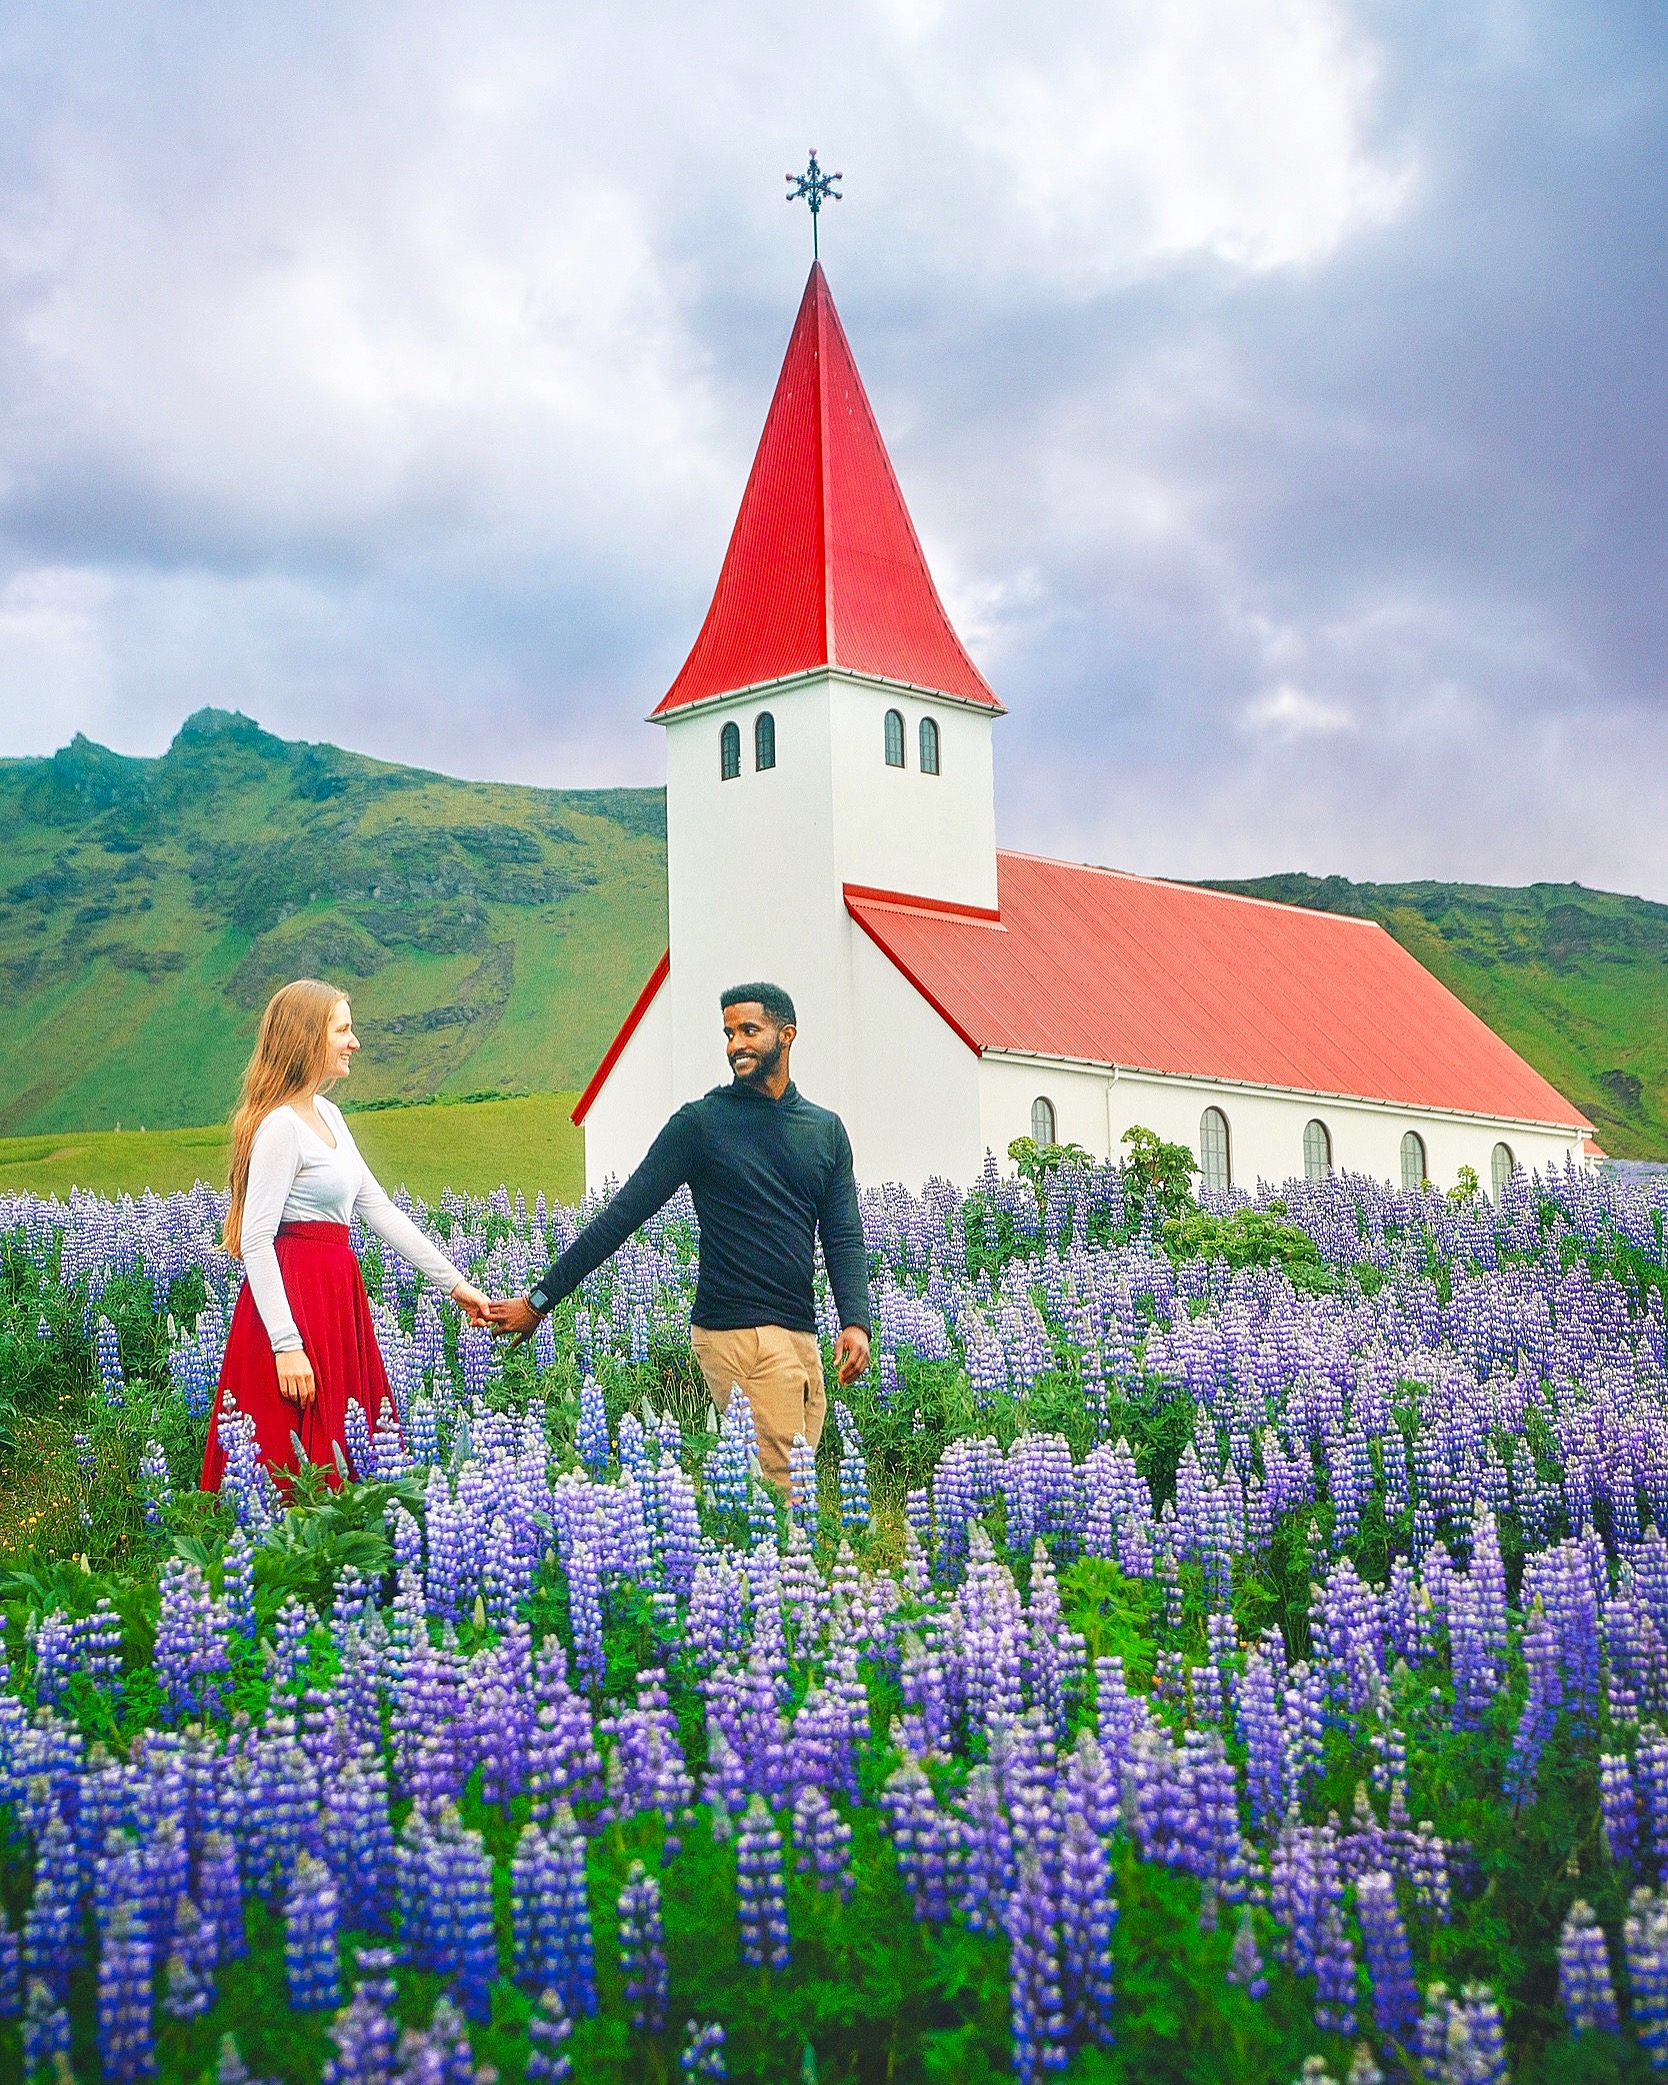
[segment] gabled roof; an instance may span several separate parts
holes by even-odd
[[[998,911],[989,914],[848,886],[847,907],[856,922],[974,1052],[1008,1050],[1185,1076],[1579,1129],[1588,1128],[1577,1110],[1376,923],[1022,854],[998,852]]]
[[[940,601],[820,266],[813,264],[710,608],[687,661],[653,714],[657,719],[702,700],[830,665],[937,692],[995,710],[1002,707],[966,653]]]
[[[571,1112],[571,1119],[575,1125],[582,1126],[592,1106],[670,973],[670,949],[661,957]]]

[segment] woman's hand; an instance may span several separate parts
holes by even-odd
[[[280,1394],[304,1409],[311,1404],[317,1394],[313,1368],[303,1348],[278,1352],[275,1356]]]
[[[491,1306],[486,1294],[466,1281],[462,1281],[450,1291],[451,1297],[467,1315],[473,1324],[480,1326],[489,1322]]]

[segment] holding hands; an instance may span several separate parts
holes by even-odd
[[[511,1336],[519,1343],[536,1333],[541,1318],[527,1298],[523,1297],[493,1301],[488,1306],[488,1316],[494,1333],[501,1336]]]
[[[450,1292],[451,1298],[477,1327],[488,1324],[491,1311],[495,1308],[483,1292],[466,1281],[457,1284]]]

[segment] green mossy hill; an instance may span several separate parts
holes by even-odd
[[[1611,1157],[1668,1158],[1668,905],[1568,884],[1536,884],[1522,889],[1436,882],[1365,884],[1293,873],[1206,886],[1376,920],[1588,1115]]]
[[[461,781],[320,745],[284,742],[243,716],[209,708],[189,718],[161,758],[123,757],[80,736],[50,758],[0,761],[0,989],[10,1017],[0,1027],[0,1133],[145,1126],[157,1130],[225,1118],[265,997],[289,977],[323,974],[350,992],[364,1049],[354,1071],[355,1098],[417,1098],[477,1090],[554,1092],[582,1086],[666,942],[664,799],[660,790],[551,790]]]

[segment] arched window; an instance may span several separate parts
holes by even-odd
[[[1044,1146],[1054,1145],[1057,1141],[1057,1118],[1053,1103],[1047,1097],[1037,1096],[1031,1105],[1031,1137],[1036,1144]]]
[[[1230,1137],[1228,1121],[1224,1113],[1216,1107],[1209,1107],[1202,1113],[1199,1128],[1200,1164],[1203,1187],[1210,1192],[1225,1193],[1232,1186]]]
[[[940,739],[939,728],[935,720],[930,717],[922,717],[919,729],[919,760],[920,770],[923,774],[938,775],[940,771]]]
[[[884,729],[885,761],[889,767],[903,768],[905,764],[905,750],[904,725],[901,713],[895,710],[887,710],[885,717]]]
[[[1415,1131],[1409,1130],[1402,1136],[1400,1149],[1401,1183],[1404,1190],[1419,1191],[1428,1177],[1427,1155],[1423,1139]]]
[[[738,777],[741,770],[741,745],[739,729],[735,721],[728,721],[722,726],[720,743],[721,761],[721,779],[726,781]]]
[[[1493,1148],[1491,1159],[1491,1177],[1494,1196],[1498,1198],[1506,1188],[1516,1167],[1517,1162],[1510,1146],[1504,1142],[1497,1142]]]
[[[1312,1118],[1305,1126],[1302,1139],[1305,1178],[1311,1182],[1329,1178],[1333,1170],[1332,1142],[1328,1128],[1319,1118]]]
[[[755,766],[758,771],[773,769],[776,763],[775,731],[773,716],[768,712],[761,712],[756,719],[754,727]]]

